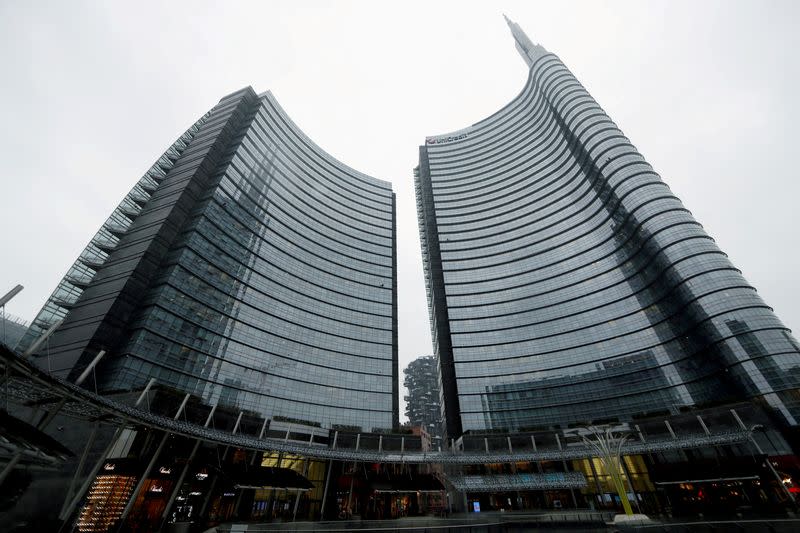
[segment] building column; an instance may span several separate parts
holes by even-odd
[[[324,512],[325,506],[327,499],[330,480],[332,473],[332,467],[335,460],[331,459],[329,461],[323,492],[323,494],[320,511],[320,520],[324,520]]]
[[[187,474],[191,464],[201,444],[201,440],[196,440],[194,446],[180,475],[173,488],[169,499],[162,514],[162,524],[168,519],[171,508],[180,492],[180,489]],[[212,407],[208,415],[203,427],[208,428],[218,404],[215,403]]]
[[[73,513],[80,500],[89,489],[97,474],[115,445],[123,429],[123,425],[116,429],[104,451],[100,455],[97,461],[81,487],[75,494],[71,500],[63,506],[58,518],[63,521],[67,520]],[[135,402],[134,407],[138,407],[147,395],[152,386],[156,382],[155,378],[151,378]]]
[[[638,495],[634,487],[633,480],[630,474],[630,472],[625,461],[625,456],[620,456],[620,463],[622,467],[624,473],[628,481],[630,488],[632,494],[633,494],[635,503],[638,511],[641,515],[641,510],[638,498]]]
[[[292,521],[296,521],[296,517],[298,509],[300,499],[301,495],[301,491],[297,489],[297,492],[294,505]],[[303,472],[303,476],[307,478],[309,468],[309,464],[310,460],[306,457],[304,463]]]
[[[215,475],[212,481],[200,512],[197,516],[201,517],[205,516],[207,509],[209,502],[210,504],[211,497],[216,486],[219,476]],[[232,432],[232,435],[235,435],[238,430],[239,426],[242,416],[242,412],[240,412]],[[226,446],[222,458],[223,463],[227,456],[230,446]]]
[[[142,474],[128,501],[128,502],[121,515],[119,521],[120,528],[122,527],[128,515],[132,509],[140,492],[144,485],[160,455],[171,433],[165,432],[158,446],[146,468]],[[192,393],[187,393],[172,420],[177,420],[181,415]]]

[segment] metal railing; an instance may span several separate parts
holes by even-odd
[[[594,452],[585,446],[498,451],[408,451],[402,452],[374,449],[337,447],[335,442],[331,447],[322,447],[317,444],[260,437],[241,433],[236,434],[161,415],[105,397],[49,374],[6,347],[0,349],[0,360],[5,376],[0,392],[8,400],[24,404],[46,403],[55,399],[63,402],[61,414],[89,420],[103,420],[105,424],[143,426],[202,441],[251,450],[291,453],[314,459],[363,462],[418,464],[474,464],[569,460],[591,457]],[[694,434],[661,439],[627,442],[621,452],[626,455],[742,443],[750,440],[751,430],[742,429],[715,433]]]

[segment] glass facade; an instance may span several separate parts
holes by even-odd
[[[110,253],[116,246],[120,238],[142,211],[143,206],[148,202],[159,183],[173,166],[210,115],[206,114],[202,117],[177,139],[146,172],[123,199],[87,245],[59,283],[35,318],[24,337],[20,339],[17,349],[22,352],[27,348],[56,322],[64,318],[76,302],[95,275],[105,263]]]
[[[160,250],[156,266],[136,293],[114,297],[133,302],[123,321],[114,305],[107,313],[123,325],[112,349],[102,335],[105,322],[92,335],[70,372],[85,365],[93,350],[104,347],[109,353],[98,368],[98,384],[103,391],[141,389],[152,377],[160,385],[195,394],[209,405],[220,404],[272,419],[293,420],[327,428],[339,426],[386,429],[398,425],[395,245],[395,200],[390,184],[357,172],[332,158],[307,138],[289,118],[269,92],[257,96],[249,87],[236,97],[227,97],[210,113],[174,170],[202,183],[186,192],[190,200],[176,204],[184,214],[178,224],[166,219],[175,232],[168,242],[157,233],[148,248]],[[54,338],[54,354],[67,353],[80,309],[91,309],[87,291]],[[161,200],[181,185],[168,174],[152,196]],[[86,285],[106,285],[101,277],[87,278]],[[157,211],[146,203],[142,219]],[[124,233],[119,245],[128,250]],[[109,264],[119,264],[111,251]],[[204,161],[194,170],[194,160]]]
[[[518,49],[531,69],[524,89],[512,102],[492,116],[456,133],[428,138],[420,150],[420,164],[415,173],[426,282],[448,434],[453,437],[465,431],[520,430],[604,421],[629,420],[650,414],[750,398],[771,407],[783,424],[795,426],[799,417],[800,349],[796,340],[650,166],[558,58],[532,42],[511,22]]]

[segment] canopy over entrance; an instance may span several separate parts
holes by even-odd
[[[305,492],[311,490],[314,486],[309,480],[299,473],[289,468],[267,467],[251,467],[246,470],[242,469],[238,470],[226,470],[224,474],[227,479],[232,483],[235,488],[244,489],[272,489]]]

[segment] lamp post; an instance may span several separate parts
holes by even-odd
[[[602,463],[604,468],[608,473],[619,496],[626,515],[631,516],[634,514],[627,496],[624,485],[621,472],[621,448],[630,436],[622,433],[615,433],[611,428],[607,428],[602,432],[598,431],[599,428],[594,427],[590,427],[589,430],[594,438],[590,438],[584,435],[580,435],[583,443],[593,450]]]

